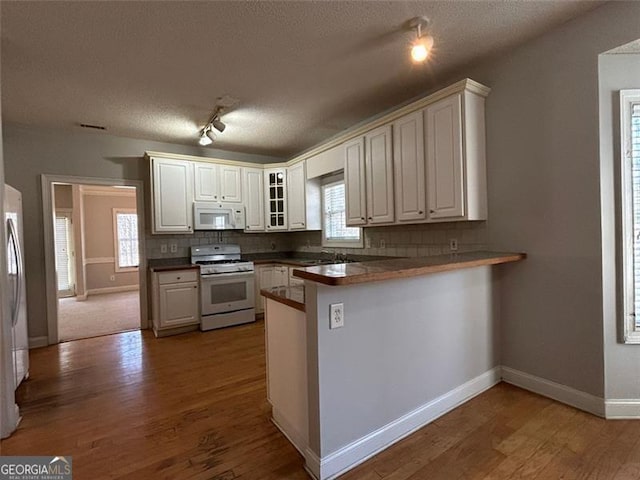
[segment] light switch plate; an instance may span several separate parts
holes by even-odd
[[[167,244],[161,244],[160,248],[160,252],[163,253],[167,253]]]
[[[335,304],[330,304],[330,329],[340,328],[344,326],[344,303],[339,303]]]
[[[172,253],[176,253],[177,251],[177,243],[176,245],[175,243],[170,245],[170,252]]]

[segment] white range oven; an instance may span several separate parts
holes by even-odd
[[[255,276],[253,262],[244,261],[240,259],[240,247],[236,245],[226,245],[217,244],[195,247],[191,247],[191,262],[200,266],[201,278],[201,327],[203,331],[251,322],[255,321],[255,293],[254,288]]]

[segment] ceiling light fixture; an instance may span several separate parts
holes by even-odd
[[[211,123],[214,128],[220,132],[224,132],[226,125],[216,116],[212,121]]]
[[[221,133],[226,129],[226,125],[221,121],[220,117],[223,113],[224,107],[220,105],[216,105],[212,114],[208,121],[205,125],[200,132],[199,144],[203,146],[209,145],[215,141],[217,137],[215,131],[214,133],[214,128]]]
[[[427,34],[423,36],[423,28],[427,28],[430,22],[430,20],[426,17],[415,17],[409,21],[409,27],[416,30],[416,38],[411,45],[411,58],[414,63],[422,63],[427,59],[432,49],[434,41],[433,37]]]
[[[210,128],[208,124],[202,131],[198,142],[201,146],[207,146],[213,143],[213,141],[208,134],[210,132]]]

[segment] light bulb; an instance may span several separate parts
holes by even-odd
[[[415,42],[412,45],[411,52],[411,56],[412,60],[416,63],[420,63],[426,60],[430,52],[434,42],[433,37],[428,35],[421,37],[417,38]]]
[[[203,132],[199,140],[199,144],[203,146],[205,146],[209,145],[213,143],[212,139],[210,138]]]

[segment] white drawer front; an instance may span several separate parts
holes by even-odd
[[[165,272],[159,273],[158,278],[159,284],[169,284],[187,282],[193,282],[197,281],[198,277],[198,270],[179,270],[177,271]]]

